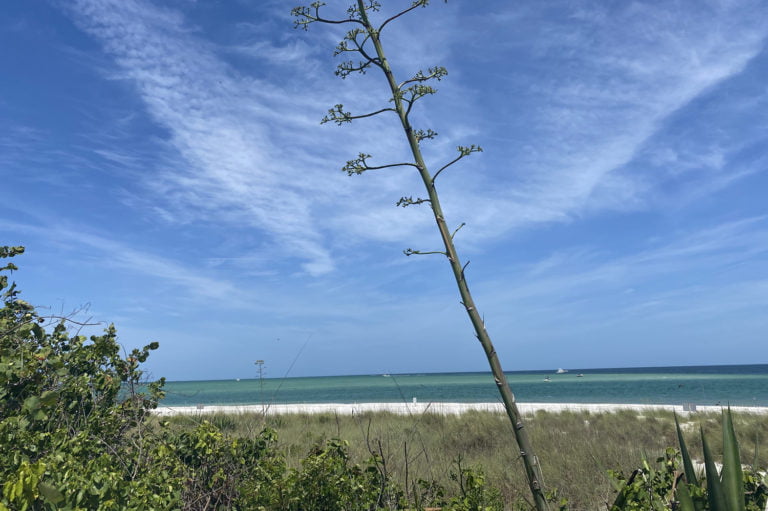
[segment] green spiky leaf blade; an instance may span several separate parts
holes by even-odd
[[[680,511],[696,511],[695,506],[686,482],[679,478],[678,483],[676,489],[675,494],[678,501],[678,505],[676,509]]]
[[[707,487],[707,497],[711,511],[729,511],[727,505],[720,478],[716,465],[707,441],[702,429],[701,434],[705,466]]]
[[[745,507],[742,469],[740,459],[738,444],[735,433],[731,415],[730,408],[723,411],[723,456],[722,485],[724,496],[728,506],[729,511],[744,511]]]
[[[677,434],[681,454],[683,461],[685,477],[687,482],[695,486],[698,486],[698,481],[687,447],[685,443],[680,425],[676,414],[674,416]]]

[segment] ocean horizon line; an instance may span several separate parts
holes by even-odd
[[[674,404],[768,406],[768,364],[713,365],[616,368],[526,370],[507,372],[507,379],[520,402],[579,403]],[[270,378],[250,378],[218,380],[167,382],[161,405],[172,406],[318,403],[411,402],[415,399],[422,402],[492,402],[498,400],[499,394],[490,371],[481,372],[376,374],[359,375]]]
[[[508,375],[515,375],[558,374],[558,370],[564,370],[566,374],[586,374],[590,372],[597,374],[613,374],[614,371],[623,374],[635,374],[653,370],[650,374],[675,372],[682,369],[686,372],[693,372],[697,370],[701,373],[708,374],[713,372],[722,373],[722,371],[714,371],[718,368],[740,368],[738,374],[768,374],[768,363],[760,363],[758,364],[709,364],[654,366],[601,367],[589,368],[567,368],[563,367],[553,368],[516,370],[503,371]],[[411,376],[471,375],[491,375],[491,370],[481,370],[479,371],[439,371],[360,373],[292,376],[288,375],[269,377],[263,376],[222,378],[202,379],[165,380],[169,383],[218,382],[263,380],[271,382],[288,379],[337,378],[372,377],[383,376],[388,377]],[[747,368],[755,368],[754,373],[744,370]]]

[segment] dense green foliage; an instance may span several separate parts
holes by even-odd
[[[276,445],[275,431],[267,427],[248,437],[227,436],[214,424],[203,419],[192,427],[179,428],[153,418],[151,412],[163,395],[163,379],[143,385],[141,365],[158,345],[154,342],[123,356],[114,325],[89,338],[69,332],[69,326],[80,326],[70,318],[42,317],[32,305],[20,299],[16,285],[3,273],[0,283],[3,301],[0,320],[0,511],[15,510],[175,509],[316,510],[422,509],[430,505],[460,511],[501,509],[498,493],[487,489],[481,472],[461,467],[456,476],[461,490],[450,496],[438,484],[419,480],[420,491],[406,493],[390,478],[382,458],[373,453],[362,465],[350,460],[347,443],[332,438],[314,445],[298,466],[289,467]],[[23,247],[0,247],[1,260],[23,253]],[[9,262],[0,271],[9,273],[19,268]]]
[[[142,377],[139,366],[158,345],[152,343],[123,357],[114,326],[110,325],[103,334],[89,337],[68,334],[68,318],[44,318],[28,303],[20,299],[15,284],[9,284],[7,274],[0,279],[3,304],[0,314],[0,476],[3,483],[0,509],[108,509],[171,508],[180,488],[173,480],[172,473],[158,461],[157,446],[150,443],[138,444],[148,412],[161,396],[162,380],[149,385],[147,394],[135,392]],[[23,247],[1,247],[0,256],[4,259],[23,253]],[[9,262],[0,270],[13,271],[18,268]]]
[[[672,510],[691,511],[764,511],[768,502],[768,487],[765,480],[765,476],[751,467],[742,467],[738,443],[730,410],[724,410],[722,424],[722,468],[718,469],[702,428],[701,437],[703,453],[704,474],[697,473],[687,447],[680,425],[675,419],[680,452],[668,447],[664,455],[656,460],[657,468],[644,459],[642,467],[637,469],[627,478],[620,472],[611,472],[619,493],[610,511]]]

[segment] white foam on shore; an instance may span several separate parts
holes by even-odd
[[[153,412],[159,416],[222,413],[232,413],[237,414],[250,413],[274,415],[287,414],[305,414],[336,413],[342,415],[353,415],[368,412],[387,412],[405,415],[415,415],[427,413],[446,415],[456,415],[471,411],[484,411],[504,413],[503,403],[447,403],[443,402],[423,403],[406,403],[318,403],[296,404],[246,405],[205,405],[174,407],[160,406]],[[642,412],[658,410],[672,411],[684,415],[693,411],[704,412],[719,412],[724,408],[720,406],[696,406],[692,411],[689,406],[677,405],[613,404],[545,403],[516,403],[521,414],[531,414],[537,411],[558,412],[575,412],[606,413],[627,410]],[[768,407],[754,407],[732,406],[731,411],[738,413],[768,414]]]

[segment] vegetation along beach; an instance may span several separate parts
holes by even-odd
[[[137,0],[7,1],[0,17],[0,366],[0,511],[379,511],[768,511],[768,215],[765,198],[768,185],[768,3],[762,0],[511,1],[348,0],[286,5],[284,1]]]
[[[40,314],[6,277],[19,266],[10,261],[2,267],[3,307],[0,311],[0,418],[3,490],[0,509],[199,509],[350,510],[397,509],[494,510],[531,508],[528,480],[523,473],[510,470],[520,453],[509,441],[509,422],[502,403],[481,401],[493,387],[488,374],[384,375],[342,377],[146,383],[141,366],[158,347],[155,342],[122,356],[114,326],[89,338],[67,332],[68,318]],[[698,381],[710,394],[677,394],[691,400],[683,405],[659,404],[671,398],[642,391],[645,404],[589,403],[606,395],[591,391],[583,403],[519,403],[533,439],[539,446],[542,472],[548,476],[545,506],[560,509],[648,509],[677,505],[685,499],[704,507],[715,484],[727,485],[716,476],[712,452],[723,452],[722,469],[750,460],[731,488],[748,509],[762,509],[766,502],[765,475],[753,469],[768,464],[761,446],[767,433],[765,398],[767,365],[594,370],[570,374],[562,369],[542,378],[541,371],[510,375],[510,380],[544,386],[557,398],[553,380],[573,385],[603,373],[602,389],[614,388],[622,379],[636,388],[655,381],[679,389]],[[739,391],[754,402],[727,410],[707,403]],[[694,481],[694,466],[707,465],[707,484],[680,483],[684,468]],[[351,402],[350,397],[379,398],[383,389],[395,388],[401,398],[383,402]],[[461,397],[464,402],[430,401],[427,382],[444,397]],[[4,260],[23,254],[23,247],[1,247],[0,254]],[[313,403],[280,402],[300,394]]]

